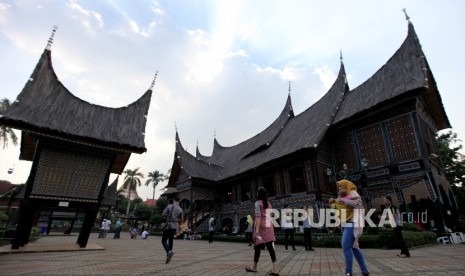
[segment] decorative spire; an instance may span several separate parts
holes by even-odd
[[[289,81],[289,86],[288,91],[290,95],[291,89],[291,81]]]
[[[53,27],[52,33],[47,43],[46,49],[50,51],[51,50],[51,46],[53,42],[53,40],[55,33],[58,28],[57,24],[56,26],[55,24]]]
[[[405,8],[404,7],[403,11],[405,15],[406,20],[410,23],[410,18],[407,13]]]
[[[214,130],[214,137],[216,140],[216,127]]]
[[[155,74],[154,78],[150,87],[149,90],[153,90],[154,86],[155,86],[156,80],[158,73],[158,69]]]
[[[341,63],[342,65],[343,61],[342,49],[340,49],[340,58]]]

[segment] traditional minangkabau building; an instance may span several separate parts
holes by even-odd
[[[417,214],[423,214],[423,223],[431,229],[437,228],[441,232],[445,226],[452,227],[456,206],[450,185],[446,179],[441,161],[436,154],[435,134],[440,130],[451,127],[441,100],[440,94],[412,23],[408,19],[408,35],[398,50],[374,75],[354,89],[349,89],[342,57],[339,73],[333,85],[322,98],[298,115],[294,115],[290,94],[279,116],[266,129],[249,139],[230,147],[221,146],[215,136],[211,157],[202,155],[197,147],[195,157],[182,147],[177,129],[175,153],[168,186],[178,190],[182,206],[188,215],[185,227],[201,222],[213,209],[221,226],[239,232],[246,215],[252,213],[257,187],[262,186],[266,188],[274,208],[282,208],[286,202],[296,209],[308,204],[316,210],[327,206],[328,199],[336,195],[335,179],[342,171],[356,183],[368,207],[381,208],[383,196],[391,195],[395,203],[416,217],[404,217],[405,221],[418,220]]]
[[[33,72],[23,89],[11,106],[0,118],[0,123],[9,127],[21,130],[21,140],[20,159],[33,161],[30,174],[26,183],[21,204],[15,237],[12,242],[12,248],[16,249],[28,243],[32,226],[38,219],[39,211],[72,212],[83,214],[83,222],[77,241],[80,247],[85,247],[98,212],[102,206],[114,205],[116,185],[108,186],[110,173],[122,174],[132,152],[142,154],[146,150],[144,141],[147,116],[154,84],[134,103],[118,108],[112,108],[95,105],[77,98],[60,82],[52,67],[51,56],[51,45],[55,29]],[[113,203],[105,200],[105,190],[111,189]]]

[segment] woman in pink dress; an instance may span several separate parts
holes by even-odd
[[[279,276],[276,259],[276,255],[274,247],[275,237],[274,231],[274,227],[271,221],[270,214],[265,211],[272,208],[272,207],[268,200],[266,188],[260,186],[257,191],[257,200],[255,203],[255,217],[253,237],[254,247],[254,261],[253,265],[245,268],[247,272],[257,272],[257,266],[260,256],[261,250],[266,248],[269,252],[271,258],[272,264],[272,270],[267,274],[274,276]]]

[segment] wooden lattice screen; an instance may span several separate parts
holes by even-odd
[[[337,156],[338,164],[341,168],[339,169],[342,169],[342,164],[345,163],[350,168],[354,169],[358,169],[358,165],[356,160],[355,147],[354,143],[353,142],[351,133],[349,133],[344,135],[340,136],[337,142],[337,150],[336,154]]]
[[[111,165],[111,157],[95,155],[84,151],[67,151],[56,148],[47,147],[43,147],[38,161],[37,172],[34,178],[30,198],[36,198],[90,202],[97,202],[102,186],[105,182],[105,178]]]
[[[382,166],[388,163],[386,147],[384,142],[380,125],[374,125],[357,131],[357,136],[360,152],[360,157],[369,160],[369,166],[371,167]]]
[[[416,159],[420,156],[417,143],[416,143],[414,131],[413,127],[412,122],[409,115],[404,116],[396,118],[387,122],[387,126],[394,159],[396,161],[403,161]]]

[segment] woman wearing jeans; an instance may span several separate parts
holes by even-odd
[[[343,227],[342,234],[342,238],[341,242],[345,261],[345,275],[349,276],[353,276],[353,256],[356,260],[361,269],[362,275],[366,276],[370,275],[366,266],[362,252],[359,248],[354,248],[355,236],[354,236],[354,207],[360,204],[361,198],[357,191],[357,187],[350,181],[344,179],[337,182],[338,191],[344,189],[349,194],[351,199],[341,198],[336,199],[332,198],[328,201],[339,211],[339,218],[341,222],[341,226]],[[361,223],[357,220],[357,224]],[[361,225],[355,225],[356,227]]]

